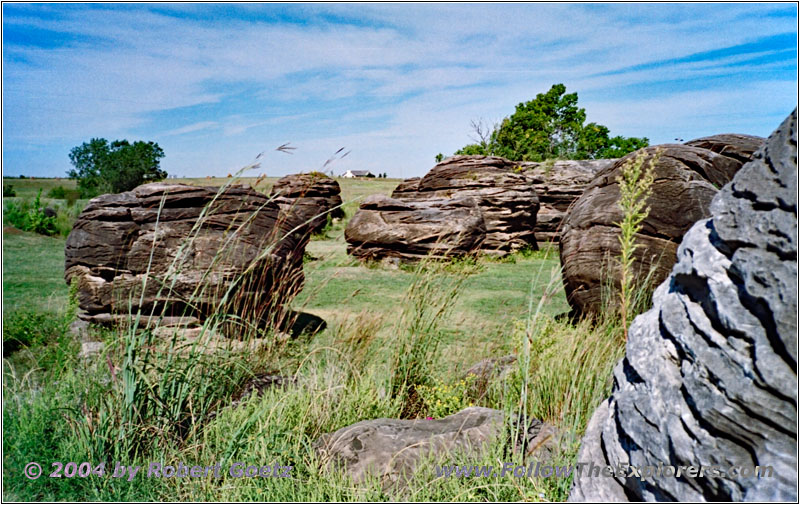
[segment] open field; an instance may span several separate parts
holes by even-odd
[[[214,368],[225,373],[194,377],[200,364],[185,369],[174,363],[157,365],[162,382],[190,389],[186,401],[199,402],[204,396],[219,405],[219,414],[190,433],[177,436],[167,415],[143,418],[127,431],[120,430],[126,402],[108,362],[120,369],[132,336],[124,331],[92,330],[92,335],[106,344],[101,360],[91,362],[78,358],[79,343],[65,331],[71,319],[69,291],[63,279],[64,237],[47,237],[19,231],[5,222],[3,237],[3,284],[4,338],[25,342],[20,350],[4,358],[5,424],[4,498],[18,500],[253,500],[281,501],[313,500],[563,500],[566,496],[569,478],[531,482],[522,487],[498,480],[476,487],[468,482],[432,480],[430,466],[399,495],[375,482],[354,485],[346,476],[324,467],[310,444],[322,434],[364,419],[402,416],[404,398],[392,395],[392,378],[408,337],[403,321],[412,306],[446,307],[421,347],[425,373],[418,379],[435,387],[456,384],[466,369],[480,359],[514,353],[523,358],[510,377],[479,400],[457,389],[445,398],[454,413],[471,403],[512,412],[520,411],[566,428],[569,435],[559,460],[574,458],[579,437],[594,406],[610,389],[610,369],[623,350],[614,325],[571,324],[553,317],[569,310],[561,285],[558,255],[556,248],[514,254],[503,260],[486,258],[433,270],[360,263],[345,253],[344,226],[363,196],[373,193],[389,194],[398,181],[378,179],[365,181],[339,179],[347,216],[311,240],[304,266],[306,284],[292,307],[325,318],[328,328],[313,336],[306,335],[253,355],[214,356]],[[128,461],[143,465],[150,461],[231,461],[282,461],[298,469],[293,479],[254,482],[250,479],[227,480],[225,485],[201,480],[149,480],[140,485],[100,478],[30,481],[11,472],[29,461]],[[302,387],[272,390],[235,408],[229,407],[231,395],[250,376],[265,372],[297,377]],[[510,448],[502,443],[482,459],[495,465]],[[151,392],[135,398],[137,409],[152,408]],[[225,179],[169,180],[204,185],[223,183]],[[429,300],[414,290],[427,283],[435,287]],[[36,180],[25,180],[24,196],[36,195]],[[219,389],[203,392],[196,388],[209,381]],[[266,191],[275,179],[267,179],[257,189]],[[138,443],[135,456],[121,448]],[[54,409],[65,412],[62,416],[51,416]],[[456,283],[458,291],[447,292]]]
[[[56,187],[61,186],[67,189],[77,189],[76,180],[65,178],[11,178],[3,177],[3,186],[6,187],[12,186],[16,193],[16,196],[20,198],[32,198],[36,196],[37,192],[41,189],[44,196],[52,189]]]
[[[306,285],[294,303],[295,307],[335,322],[366,312],[380,313],[389,318],[396,317],[414,273],[406,269],[377,265],[365,265],[346,254],[343,223],[337,223],[322,235],[315,236],[306,250],[311,259],[305,265]],[[538,299],[559,266],[557,249],[545,245],[542,250],[525,256],[516,255],[507,260],[482,259],[478,273],[470,277],[464,284],[455,307],[455,323],[449,329],[456,345],[471,343],[467,348],[499,347],[508,350],[507,342],[498,341],[496,336],[508,330],[511,324],[525,315],[531,293]],[[67,303],[68,288],[63,279],[63,253],[65,237],[47,237],[17,230],[6,223],[4,230],[4,255],[3,302],[4,312],[33,307],[59,313]],[[360,200],[368,194],[379,193],[389,194],[399,181],[390,179],[357,180],[339,179],[347,220],[354,213]],[[543,310],[551,316],[570,310],[560,289],[557,294]],[[213,186],[225,182],[226,178],[204,179],[169,179],[178,183]],[[45,179],[27,180],[26,193],[36,194],[36,181],[51,182]],[[277,178],[269,178],[257,186],[258,191],[267,191]],[[245,178],[236,183],[253,184],[256,178]],[[475,340],[474,333],[495,337]]]

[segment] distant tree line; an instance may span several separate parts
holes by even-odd
[[[547,93],[539,93],[534,100],[518,104],[514,113],[497,125],[489,126],[480,121],[473,121],[471,126],[475,135],[474,142],[456,151],[456,155],[493,155],[519,161],[543,161],[549,159],[594,159],[617,158],[649,145],[649,140],[645,138],[615,136],[611,138],[609,128],[593,122],[585,125],[586,115],[585,109],[578,107],[578,93],[566,94],[566,87],[562,84],[554,84]],[[444,157],[440,154],[436,157],[438,162]]]

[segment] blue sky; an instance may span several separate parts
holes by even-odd
[[[178,176],[224,175],[250,163],[263,150],[261,173],[277,175],[318,169],[341,146],[351,153],[332,166],[337,175],[348,169],[367,169],[399,177],[422,175],[433,166],[436,153],[450,154],[471,141],[470,120],[496,122],[555,83],[565,83],[568,92],[577,92],[590,120],[609,126],[612,135],[647,136],[655,144],[731,131],[767,136],[797,104],[797,6],[791,4],[188,4],[3,4],[3,175],[63,176],[69,168],[68,150],[93,137],[156,141],[166,151],[161,167]],[[287,141],[297,148],[291,156],[273,150]]]

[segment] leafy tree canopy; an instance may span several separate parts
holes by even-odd
[[[75,168],[67,172],[69,177],[77,180],[82,197],[90,197],[105,193],[116,193],[128,191],[146,182],[152,182],[166,178],[167,173],[160,169],[160,159],[164,157],[164,153],[157,143],[151,142],[137,141],[131,144],[126,140],[116,140],[110,143],[106,139],[94,138],[87,142],[70,150],[69,158]]]
[[[518,104],[514,113],[492,128],[488,128],[481,123],[472,122],[472,127],[477,135],[476,143],[469,144],[454,154],[498,155],[512,160],[529,161],[542,161],[548,159],[596,159],[620,157],[649,144],[648,138],[609,137],[609,128],[595,123],[585,124],[586,118],[585,109],[578,107],[578,93],[567,94],[564,84],[554,84],[547,93],[539,93],[534,100]]]

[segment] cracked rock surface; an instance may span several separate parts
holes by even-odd
[[[302,258],[306,240],[300,233],[290,233],[297,223],[279,216],[279,207],[265,196],[249,188],[235,185],[218,194],[218,189],[175,184],[154,183],[140,186],[129,192],[103,195],[91,200],[78,218],[67,240],[65,250],[65,278],[68,284],[77,278],[79,303],[84,320],[106,324],[124,321],[141,308],[144,315],[155,314],[195,320],[219,310],[235,313],[246,311],[248,319],[273,317],[303,283]],[[222,298],[235,279],[241,279],[227,307],[219,307]],[[241,276],[249,267],[253,267],[245,278]]]
[[[502,442],[501,437],[508,435],[507,427],[516,428],[518,438],[514,444],[515,450],[524,450],[526,455],[547,459],[561,446],[561,434],[555,427],[532,418],[527,420],[527,429],[522,429],[524,419],[513,417],[509,418],[503,411],[482,407],[469,407],[442,419],[426,419],[406,420],[385,418],[362,421],[321,436],[313,445],[327,465],[339,465],[358,483],[369,477],[380,477],[384,488],[396,484],[401,484],[412,475],[420,462],[430,456],[441,458],[446,455],[454,457],[448,464],[467,465],[492,444]]]
[[[503,429],[504,414],[500,411],[482,407],[469,407],[456,414],[437,420],[422,420],[378,419],[362,421],[322,436],[314,444],[319,454],[330,463],[343,466],[357,483],[370,476],[381,476],[384,483],[393,483],[412,474],[418,462],[432,451],[439,452],[460,450],[467,454],[474,454],[502,433]]]
[[[677,252],[678,260],[667,279],[655,291],[652,309],[635,319],[628,334],[626,357],[615,367],[613,395],[599,407],[590,420],[577,460],[601,465],[690,465],[728,469],[733,466],[770,466],[774,477],[707,475],[701,478],[574,478],[570,501],[649,501],[660,500],[697,501],[797,501],[797,113],[795,109],[754,156],[713,199],[710,218],[697,222],[686,234]]]
[[[487,253],[501,255],[528,246],[535,248],[537,244],[535,233],[537,214],[540,204],[532,178],[526,175],[519,164],[500,157],[484,156],[453,156],[436,165],[423,178],[404,181],[393,192],[392,197],[400,200],[423,202],[432,199],[471,197],[480,209],[486,226],[486,238],[481,244],[481,250]]]
[[[684,234],[696,221],[710,217],[709,205],[720,188],[730,181],[743,164],[761,143],[763,139],[746,135],[727,134],[691,141],[685,145],[671,144],[644,148],[646,167],[657,151],[661,150],[661,156],[654,167],[654,180],[651,197],[646,202],[651,210],[635,240],[640,246],[634,253],[633,273],[642,281],[653,268],[650,285],[654,287],[665,279],[675,261],[678,246]],[[559,245],[563,280],[568,301],[576,314],[597,314],[603,309],[603,294],[609,281],[619,290],[618,259],[620,252],[618,224],[624,216],[618,205],[620,194],[617,179],[624,163],[636,156],[637,150],[598,172],[582,194],[574,203],[562,225]]]
[[[551,162],[518,162],[519,166],[523,167],[527,176],[531,178],[540,202],[540,208],[537,214],[536,223],[536,239],[538,243],[549,242],[558,242],[562,223],[571,206],[587,187],[598,172],[607,168],[615,163],[617,159],[602,159],[600,160],[562,160]]]
[[[305,224],[309,233],[314,233],[323,229],[328,221],[328,216],[333,219],[345,217],[342,208],[341,190],[337,181],[319,172],[307,173],[287,175],[277,180],[271,190],[270,195],[274,202],[278,204],[282,212],[294,215],[293,219]]]
[[[345,230],[345,238],[348,244],[347,253],[359,258],[370,259],[398,258],[409,261],[421,259],[429,255],[436,257],[465,254],[479,249],[486,236],[486,227],[481,210],[471,197],[442,198],[419,201],[392,198],[381,195],[370,195],[360,206],[359,210],[349,222]]]

